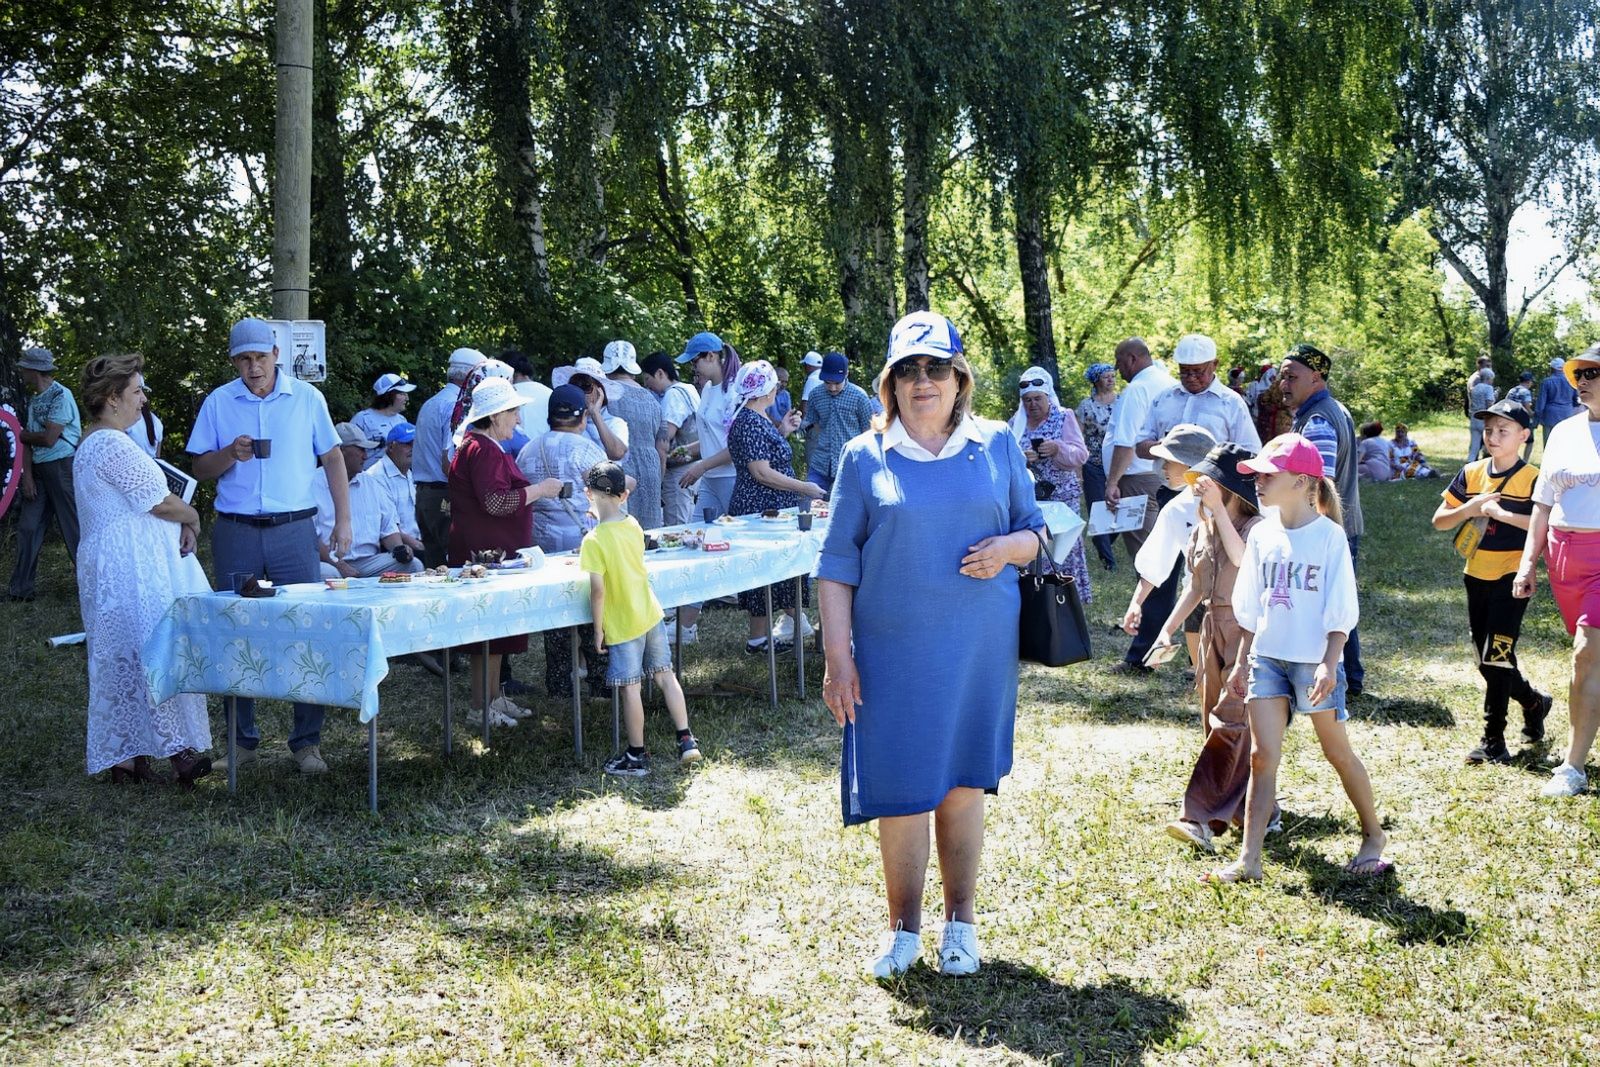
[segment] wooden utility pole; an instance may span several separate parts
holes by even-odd
[[[311,178],[313,25],[312,0],[276,0],[277,71],[276,156],[273,189],[274,219],[273,252],[273,318],[288,320],[309,319],[310,186]]]

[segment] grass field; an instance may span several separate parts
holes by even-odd
[[[231,798],[219,773],[193,793],[124,790],[83,776],[85,687],[81,650],[48,651],[42,637],[78,628],[75,592],[55,543],[38,603],[0,605],[6,641],[0,735],[13,769],[0,801],[0,1063],[720,1064],[725,1063],[1600,1063],[1600,808],[1593,796],[1541,802],[1539,765],[1466,769],[1461,758],[1480,733],[1479,682],[1469,660],[1458,561],[1426,523],[1443,481],[1363,489],[1362,631],[1369,694],[1355,703],[1349,731],[1372,774],[1400,877],[1373,885],[1340,874],[1357,841],[1354,817],[1304,722],[1292,729],[1280,782],[1287,832],[1270,845],[1265,883],[1218,890],[1195,880],[1210,865],[1164,836],[1199,744],[1198,716],[1175,663],[1151,682],[1108,674],[1127,639],[1104,636],[1129,595],[1128,567],[1094,572],[1097,661],[1076,668],[1023,670],[1015,770],[991,805],[978,913],[985,968],[972,980],[942,980],[926,968],[882,988],[857,976],[885,915],[873,830],[839,828],[836,731],[819,701],[786,700],[776,714],[758,700],[690,705],[707,761],[624,787],[597,770],[609,744],[609,708],[592,704],[584,767],[573,763],[566,705],[551,703],[487,751],[460,725],[453,758],[439,750],[436,682],[401,665],[382,689],[382,813],[365,811],[363,735],[352,712],[332,710],[324,745],[333,773],[303,782],[286,759],[287,705],[263,706],[264,759]],[[1565,633],[1542,586],[1520,649],[1535,684],[1558,691],[1552,734],[1565,734]],[[742,621],[722,611],[709,616],[688,672],[691,685],[762,677],[737,649]],[[1466,431],[1441,423],[1418,434],[1436,460],[1464,452]],[[960,633],[960,620],[929,619],[929,654]],[[648,725],[654,749],[671,749],[671,731],[658,711]],[[542,676],[532,653],[518,674]]]

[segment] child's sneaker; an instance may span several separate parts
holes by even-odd
[[[902,976],[916,963],[920,954],[921,944],[919,935],[897,927],[895,931],[883,934],[881,953],[868,962],[864,969],[868,978],[884,980]]]
[[[965,976],[977,973],[980,968],[980,960],[975,925],[950,919],[944,926],[940,950],[940,972],[948,976]]]
[[[649,774],[648,754],[635,755],[625,751],[610,758],[603,766],[604,773],[620,777],[641,778]]]
[[[1468,765],[1477,765],[1485,763],[1506,764],[1511,763],[1511,756],[1503,738],[1490,738],[1486,737],[1472,750],[1468,753],[1465,760]]]
[[[680,755],[680,763],[686,764],[698,762],[703,758],[696,739],[691,733],[678,741],[678,748]]]
[[[520,720],[530,718],[533,714],[532,710],[517,704],[508,697],[502,695],[490,703],[490,710],[512,720]]]
[[[1524,708],[1524,725],[1521,732],[1522,737],[1531,744],[1537,744],[1545,738],[1545,721],[1553,707],[1553,695],[1546,693],[1540,693],[1538,702],[1532,708]]]

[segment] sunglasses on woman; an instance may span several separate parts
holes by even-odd
[[[1048,383],[1042,379],[1032,379],[1019,382],[1019,388],[1023,389],[1034,388],[1042,388],[1047,387]]]
[[[1576,380],[1583,381],[1590,381],[1600,378],[1600,365],[1589,365],[1573,369],[1573,376]]]
[[[924,364],[909,360],[897,363],[894,368],[894,373],[897,380],[903,382],[914,382],[924,375],[932,382],[948,381],[954,370],[953,360],[931,358]]]

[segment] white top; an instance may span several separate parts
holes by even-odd
[[[1170,575],[1174,566],[1185,550],[1192,531],[1198,522],[1199,502],[1191,487],[1187,487],[1161,507],[1149,536],[1134,558],[1137,575],[1153,585],[1160,586]]]
[[[1141,441],[1157,441],[1174,427],[1184,423],[1197,425],[1208,431],[1218,443],[1232,443],[1258,453],[1262,444],[1245,400],[1214,377],[1209,386],[1198,394],[1191,393],[1180,384],[1159,394],[1152,403],[1140,436]]]
[[[914,440],[905,429],[898,417],[888,425],[883,434],[883,446],[886,451],[893,449],[905,458],[918,462],[931,462],[948,458],[958,454],[970,443],[982,443],[984,439],[983,429],[979,420],[968,414],[950,435],[938,455],[934,455]],[[995,428],[1003,428],[1003,424],[996,423]]]
[[[364,469],[370,468],[384,455],[388,434],[393,427],[407,421],[403,413],[380,413],[368,406],[357,412],[351,419],[351,423],[363,431],[368,438],[378,441],[377,446],[366,449]]]
[[[364,471],[349,482],[349,499],[352,534],[351,548],[340,558],[347,559],[364,559],[385,552],[380,543],[382,537],[398,531],[399,525],[394,506],[379,479]],[[310,480],[311,489],[316,499],[317,513],[315,523],[319,544],[330,544],[334,523],[334,510],[325,469],[319,468]]]
[[[519,427],[530,439],[548,432],[548,404],[552,392],[551,388],[537,381],[529,380],[514,384],[515,392],[530,399],[520,410]]]
[[[1595,438],[1600,434],[1600,422],[1590,422],[1587,410],[1580,408],[1579,412],[1555,425],[1546,444],[1532,495],[1534,501],[1552,508],[1550,522],[1553,527],[1566,530],[1600,530],[1600,451]]]
[[[697,411],[700,452],[701,459],[708,459],[727,449],[727,427],[724,423],[732,421],[729,417],[733,412],[733,401],[726,385],[709,384],[701,391],[699,407]],[[737,472],[732,461],[706,470],[703,478],[734,478]]]
[[[630,445],[628,424],[619,417],[603,413],[602,416],[606,426],[622,443],[626,447]],[[596,445],[603,447],[598,431],[592,419],[585,426],[584,435]]]
[[[1175,386],[1175,382],[1160,365],[1153,363],[1134,377],[1117,396],[1113,404],[1111,422],[1102,441],[1102,465],[1109,476],[1114,448],[1118,446],[1132,448],[1144,439],[1141,434],[1156,396]],[[1124,474],[1141,474],[1150,472],[1154,467],[1153,460],[1134,455]]]
[[[460,393],[459,385],[448,384],[426,401],[419,410],[416,422],[417,434],[414,442],[413,465],[413,478],[417,481],[442,484],[447,482],[448,470],[446,457],[451,447],[449,419]]]
[[[802,402],[808,400],[813,391],[822,384],[820,376],[821,370],[819,368],[812,371],[806,378],[802,388],[802,394],[801,398]]]
[[[395,511],[400,531],[420,541],[421,535],[416,518],[416,493],[414,481],[409,471],[401,472],[391,459],[386,455],[364,472],[363,479],[375,479],[383,489]]]
[[[1233,608],[1240,627],[1255,634],[1252,654],[1298,663],[1317,663],[1325,656],[1329,632],[1349,633],[1358,624],[1359,612],[1354,570],[1344,529],[1324,515],[1295,530],[1286,529],[1275,509],[1269,509],[1248,535],[1233,594]]]
[[[134,424],[127,428],[126,432],[139,448],[152,458],[156,458],[164,433],[164,427],[161,418],[152,410],[150,414],[156,442],[151,443],[148,436],[144,419],[142,414]]]
[[[675,382],[658,398],[662,408],[662,421],[682,429],[693,419],[700,400],[699,395],[693,387],[687,383]]]

